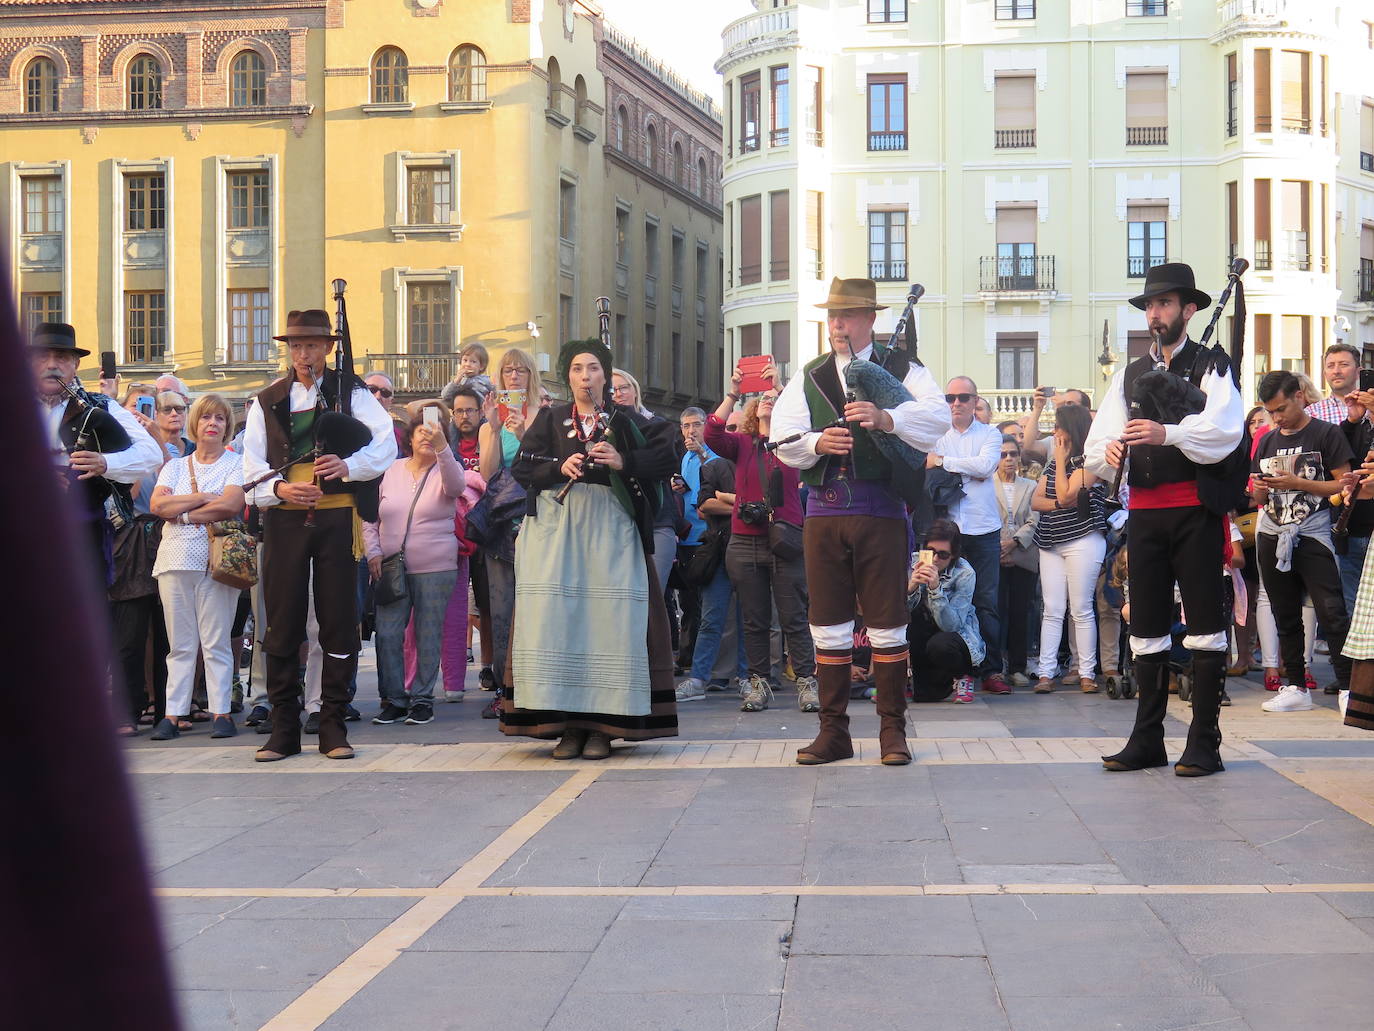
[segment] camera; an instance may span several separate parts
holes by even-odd
[[[769,510],[767,505],[759,500],[743,503],[739,506],[738,514],[741,521],[747,525],[754,526],[763,526],[769,524]]]

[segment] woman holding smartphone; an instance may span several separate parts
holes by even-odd
[[[1087,409],[1076,404],[1056,409],[1052,455],[1032,497],[1032,509],[1040,514],[1033,537],[1039,549],[1041,584],[1044,603],[1036,694],[1053,692],[1060,637],[1066,610],[1071,614],[1076,637],[1080,690],[1085,693],[1096,693],[1097,634],[1094,613],[1094,589],[1106,549],[1104,493],[1096,478],[1084,468],[1084,445],[1093,420]]]
[[[985,649],[973,601],[976,576],[971,565],[960,557],[960,531],[950,519],[936,519],[928,529],[926,549],[920,552],[908,582],[908,599],[911,615],[908,632],[913,678],[913,699],[918,702],[936,702],[948,697],[953,680],[953,703],[970,703],[974,700],[972,671],[983,661]]]

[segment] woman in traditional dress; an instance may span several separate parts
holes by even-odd
[[[506,735],[559,740],[553,758],[606,759],[613,739],[636,741],[677,735],[672,653],[662,588],[652,562],[654,516],[661,502],[660,485],[675,469],[672,426],[611,402],[609,387],[612,354],[598,341],[570,341],[560,352],[559,371],[575,399],[538,411],[526,431],[512,472],[528,491],[528,511],[515,547],[516,616],[512,634],[513,698],[503,702],[502,729]],[[555,496],[573,480],[561,503]]]
[[[1367,551],[1353,614],[1342,652],[1353,661],[1348,691],[1341,693],[1340,701],[1345,725],[1374,731],[1374,547]],[[1374,496],[1374,450],[1369,450],[1360,469],[1348,475],[1347,486],[1354,483],[1354,496],[1347,496],[1346,503],[1353,503],[1354,497],[1365,498]]]

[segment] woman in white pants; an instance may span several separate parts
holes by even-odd
[[[149,504],[152,514],[166,521],[153,570],[163,605],[169,643],[166,715],[151,736],[151,740],[168,740],[178,737],[178,719],[189,712],[197,652],[202,652],[214,738],[230,737],[238,732],[230,714],[233,664],[229,637],[240,589],[217,582],[209,576],[210,536],[208,523],[241,516],[244,504],[242,457],[225,447],[231,423],[230,407],[218,394],[200,396],[190,410],[187,427],[196,450],[191,454],[164,464]]]
[[[1097,637],[1094,610],[1094,590],[1105,552],[1103,492],[1095,477],[1084,468],[1083,445],[1091,426],[1091,415],[1081,406],[1061,406],[1056,410],[1053,459],[1047,465],[1032,499],[1032,509],[1041,514],[1033,535],[1039,550],[1043,613],[1036,694],[1053,692],[1061,630],[1066,608],[1073,620],[1080,688],[1085,693],[1096,693]]]

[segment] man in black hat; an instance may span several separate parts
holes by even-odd
[[[1175,582],[1179,589],[1189,629],[1183,643],[1192,654],[1193,714],[1185,750],[1174,770],[1179,776],[1204,776],[1221,770],[1219,715],[1228,643],[1222,579],[1226,511],[1230,506],[1210,469],[1230,457],[1243,436],[1244,407],[1227,364],[1215,365],[1212,354],[1187,337],[1187,322],[1212,300],[1195,287],[1193,270],[1184,263],[1154,266],[1147,275],[1145,291],[1129,302],[1145,312],[1152,339],[1151,350],[1113,377],[1085,445],[1086,466],[1099,477],[1112,478],[1123,461],[1127,462],[1130,624],[1138,702],[1135,726],[1123,751],[1102,759],[1107,770],[1126,771],[1167,765],[1163,724],[1166,713]],[[1187,395],[1199,387],[1205,399],[1155,421],[1131,411],[1145,398],[1136,386],[1142,376],[1152,372],[1180,378],[1178,383],[1155,376],[1151,395],[1157,405],[1167,394]]]
[[[290,311],[285,333],[274,338],[287,343],[291,366],[287,373],[258,394],[248,413],[244,441],[245,482],[267,476],[249,498],[263,510],[262,593],[267,625],[263,638],[268,696],[272,707],[272,735],[255,757],[260,762],[278,761],[301,751],[301,698],[297,679],[299,646],[306,638],[307,594],[312,582],[323,660],[318,748],[330,759],[352,758],[343,721],[360,646],[356,597],[356,563],[362,549],[356,488],[381,476],[397,455],[391,419],[351,369],[341,376],[325,362],[338,337],[332,331],[328,314],[322,310]],[[348,434],[356,431],[361,447],[349,454],[323,453],[311,460],[319,429],[344,417],[336,414],[341,391],[345,393]],[[375,521],[375,511],[363,516]]]
[[[77,346],[74,328],[66,323],[38,323],[29,340],[30,361],[36,382],[39,417],[55,457],[60,482],[66,488],[78,483],[81,489],[78,507],[91,533],[91,540],[100,559],[97,564],[102,586],[108,586],[111,573],[113,528],[106,512],[106,500],[118,489],[127,497],[128,484],[156,475],[164,460],[157,442],[141,427],[132,414],[106,396],[86,392],[75,375],[81,359],[91,352]]]
[[[880,721],[880,761],[886,765],[904,765],[912,761],[905,734],[909,612],[906,591],[909,528],[906,505],[893,483],[898,472],[873,441],[874,432],[892,433],[917,450],[929,452],[950,427],[950,410],[929,371],[918,362],[873,343],[873,327],[879,306],[873,280],[834,278],[825,304],[831,351],[809,362],[783,389],[773,412],[769,435],[782,461],[798,470],[809,489],[804,534],[804,553],[820,701],[819,732],[815,740],[797,752],[797,763],[813,766],[853,756],[847,709],[849,699],[856,610],[860,606],[872,647],[876,706]],[[885,408],[869,401],[848,401],[844,372],[855,359],[882,363],[914,399]]]

